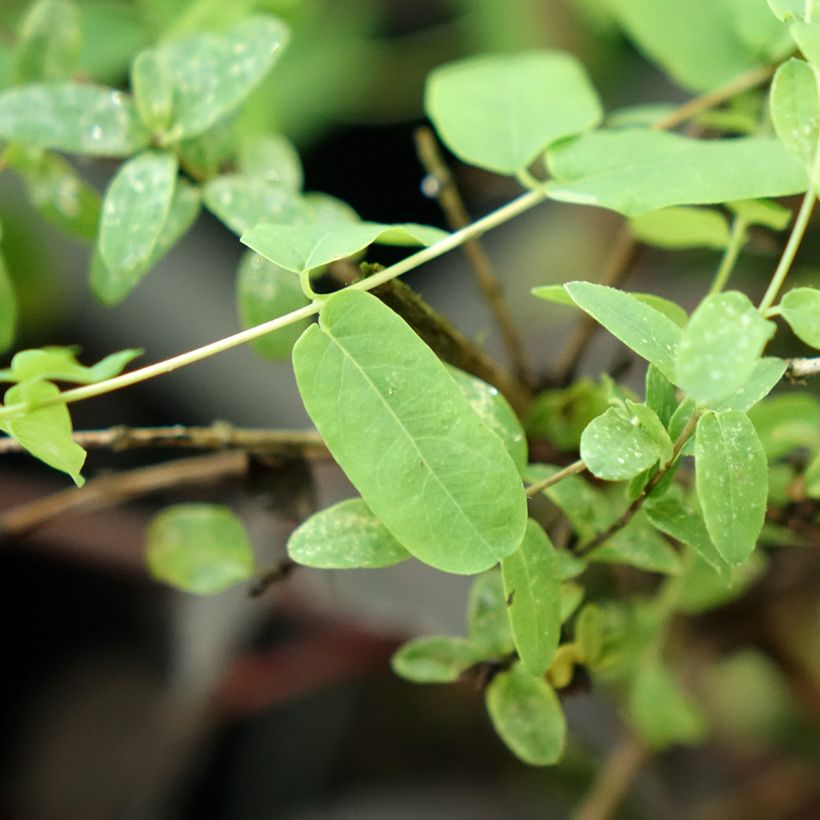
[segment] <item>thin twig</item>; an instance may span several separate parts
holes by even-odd
[[[182,448],[207,450],[236,449],[268,455],[299,456],[311,458],[330,457],[318,432],[309,431],[238,428],[226,422],[216,422],[207,427],[189,427],[181,425],[151,428],[134,428],[118,426],[102,430],[74,432],[72,439],[85,449],[96,449],[109,448],[115,451],[148,448]],[[5,437],[0,440],[0,454],[19,452],[25,450],[15,439]]]
[[[813,357],[811,358],[794,358],[785,360],[787,364],[784,377],[794,381],[799,381],[812,376],[820,375],[820,357]]]
[[[265,593],[271,586],[287,579],[299,565],[290,559],[286,557],[272,567],[262,572],[257,578],[248,591],[249,597],[259,597]]]
[[[533,384],[531,369],[527,365],[525,350],[492,264],[479,239],[464,242],[463,249],[473,271],[476,280],[488,304],[500,331],[507,354],[514,373],[527,384]],[[435,136],[432,130],[427,126],[416,129],[415,137],[418,156],[427,174],[427,180],[430,184],[430,192],[437,200],[451,229],[458,230],[470,225],[470,219],[453,177],[442,156]]]
[[[248,456],[241,451],[186,458],[89,480],[83,487],[63,490],[46,497],[0,512],[0,541],[25,534],[57,517],[72,513],[83,513],[100,510],[134,498],[183,485],[199,485],[244,475],[248,465]]]
[[[586,465],[583,460],[578,460],[549,477],[532,484],[526,488],[526,495],[531,497],[569,477],[580,473],[587,469]]]
[[[681,451],[694,430],[699,417],[699,412],[694,412],[675,442],[672,456],[666,464],[662,466],[648,482],[641,494],[632,502],[622,515],[617,518],[607,529],[600,533],[587,543],[579,546],[575,554],[580,556],[588,554],[600,546],[629,523],[664,477],[675,464]]]
[[[592,789],[576,812],[572,816],[572,820],[607,820],[612,817],[627,794],[633,782],[645,764],[649,756],[648,750],[635,736],[630,734],[619,745],[608,759]]]

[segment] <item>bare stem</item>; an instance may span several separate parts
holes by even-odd
[[[820,357],[815,357],[811,358],[795,358],[786,360],[787,364],[786,370],[784,376],[789,379],[796,381],[802,380],[808,377],[820,375]]]
[[[741,250],[747,239],[748,221],[737,215],[734,220],[727,245],[709,292],[710,295],[718,293],[724,288],[731,274]]]
[[[586,465],[582,460],[578,460],[547,478],[534,483],[530,485],[526,488],[526,495],[531,497],[569,477],[581,473],[587,469]]]
[[[481,242],[476,239],[464,242],[463,249],[473,271],[474,276],[493,314],[501,334],[510,363],[517,376],[528,384],[532,383],[531,371],[527,365],[525,350],[492,264]],[[415,136],[418,156],[433,187],[432,192],[439,204],[451,229],[456,230],[466,227],[470,219],[453,177],[442,156],[433,131],[427,126],[416,129]]]

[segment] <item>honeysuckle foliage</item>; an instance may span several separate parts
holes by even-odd
[[[77,73],[78,9],[71,0],[37,0],[20,25],[10,86],[0,91],[0,139],[5,167],[19,176],[35,210],[58,229],[90,243],[90,288],[104,304],[119,305],[207,209],[247,246],[239,264],[236,298],[242,333],[214,347],[250,342],[266,359],[291,359],[303,403],[328,449],[358,495],[317,511],[297,526],[286,545],[290,560],[307,567],[338,570],[383,568],[415,559],[443,572],[474,575],[464,636],[417,637],[395,653],[393,669],[418,683],[448,683],[480,671],[490,717],[504,743],[527,764],[546,765],[559,761],[567,738],[561,698],[579,666],[619,694],[633,729],[653,748],[701,740],[705,719],[680,682],[662,643],[670,614],[703,612],[737,597],[765,570],[766,508],[784,504],[797,484],[806,499],[820,499],[820,402],[805,391],[769,397],[788,369],[787,360],[766,353],[772,340],[795,357],[820,348],[820,291],[809,281],[790,289],[785,283],[820,187],[820,12],[801,0],[592,0],[672,81],[693,92],[712,92],[695,111],[700,132],[674,133],[676,108],[663,101],[608,116],[580,60],[563,50],[474,56],[435,68],[427,83],[424,109],[439,137],[456,158],[487,172],[515,177],[527,190],[523,196],[455,234],[413,223],[387,224],[362,220],[347,204],[320,192],[305,192],[299,154],[283,134],[237,127],[245,103],[273,70],[292,35],[284,22],[269,14],[229,15],[211,31],[173,34],[132,55],[128,89]],[[535,297],[584,313],[647,367],[642,397],[604,375],[538,391],[521,419],[497,387],[444,363],[401,316],[368,291],[545,200],[616,211],[636,241],[670,252],[698,248],[725,253],[712,285],[691,311],[655,292],[634,292],[564,275],[533,290]],[[85,453],[72,437],[69,404],[172,370],[163,363],[120,375],[139,351],[126,350],[84,367],[71,347],[16,351],[0,380],[11,383],[0,407],[0,430],[42,461],[81,483]],[[155,577],[189,593],[213,595],[262,573],[240,518],[222,506],[187,504],[160,512],[148,532],[148,567]],[[760,304],[728,283],[754,228],[785,248]],[[394,266],[320,296],[312,285],[342,260],[355,265],[374,243],[421,248]],[[604,595],[585,578],[592,565],[623,564],[662,578],[656,598]],[[12,349],[18,330],[15,285],[0,258],[0,349]],[[114,171],[101,196],[83,177],[73,157],[101,158]],[[548,445],[553,463],[531,462],[527,440]],[[216,352],[203,348],[172,360],[175,368]],[[798,213],[777,198],[804,194]]]

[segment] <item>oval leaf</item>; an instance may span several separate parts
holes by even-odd
[[[781,379],[786,369],[786,362],[776,357],[764,357],[757,362],[751,376],[747,382],[728,398],[715,404],[713,408],[718,411],[732,409],[745,413],[761,400],[768,395]]]
[[[120,157],[128,156],[148,146],[150,134],[140,120],[133,102],[121,92],[97,86],[66,83],[44,85],[32,84],[10,89],[0,94],[0,139],[20,142],[29,147],[48,148],[70,153]]]
[[[792,58],[778,68],[772,83],[770,93],[770,112],[777,136],[794,156],[809,168],[810,173],[817,153],[820,130],[820,97],[815,69],[804,61]]]
[[[147,534],[146,557],[150,572],[156,578],[186,592],[205,595],[215,594],[251,577],[255,571],[254,558],[242,523],[228,508],[206,504],[183,504],[167,508],[153,519]]]
[[[729,231],[725,217],[717,211],[683,206],[666,208],[641,215],[630,220],[629,227],[634,236],[643,243],[671,249],[704,247],[722,250],[729,241]]]
[[[640,425],[636,417],[618,408],[611,408],[591,422],[581,435],[580,454],[590,472],[598,478],[611,481],[618,481],[630,479],[652,466],[659,460],[661,453],[657,443]]]
[[[470,590],[468,605],[468,625],[470,638],[474,645],[480,649],[484,657],[502,657],[513,652],[514,645],[507,605],[507,600],[500,572],[495,569],[476,578]]]
[[[172,73],[161,51],[147,50],[137,54],[131,68],[131,84],[137,108],[145,124],[154,130],[161,131],[169,124],[172,115],[174,90]]]
[[[521,547],[502,561],[502,572],[509,617],[512,627],[515,645],[522,662],[530,673],[537,676],[545,673],[558,646],[560,637],[561,615],[561,599],[559,565],[555,548],[544,530],[530,518]]]
[[[801,287],[788,291],[781,300],[781,308],[783,316],[797,337],[810,346],[820,350],[820,290],[808,287]]]
[[[496,675],[486,689],[486,703],[489,714],[497,733],[514,754],[527,764],[540,766],[553,764],[559,761],[563,753],[566,733],[566,723],[561,705],[554,691],[543,678],[533,676],[520,664],[514,664],[511,668]]]
[[[768,490],[768,478],[766,457],[753,425],[746,415],[734,410],[719,413],[709,412],[701,417],[697,425],[695,454],[697,491],[709,535],[722,558],[731,565],[741,564],[753,551],[764,522]]]
[[[526,501],[516,467],[498,437],[481,422],[439,359],[398,316],[373,296],[350,288],[328,297],[317,324],[308,329],[294,347],[293,357],[297,383],[307,410],[332,453],[373,512],[413,556],[443,571],[471,574],[484,571],[517,548],[526,527]]]
[[[289,556],[296,562],[305,566],[324,569],[380,568],[390,566],[410,558],[409,554],[373,514],[361,499],[351,499],[331,506],[309,517],[290,536],[287,546]]]
[[[413,640],[403,645],[392,657],[391,664],[393,671],[399,676],[416,683],[448,683],[456,681],[469,668],[482,660],[481,653],[466,639],[444,636],[433,636]]]
[[[60,81],[68,78],[74,68],[79,51],[81,37],[77,9],[74,3],[69,0],[40,0],[31,6],[20,27],[18,43],[14,55],[14,76],[17,84]]]
[[[293,144],[281,134],[266,134],[244,141],[239,147],[238,165],[241,172],[248,176],[278,183],[297,193],[301,190],[303,182],[303,172],[300,158]]]
[[[70,382],[80,384],[90,384],[108,379],[120,374],[127,364],[143,353],[141,349],[128,349],[109,355],[91,367],[82,366],[77,360],[75,348],[51,346],[45,348],[25,350],[16,353],[8,370],[0,372],[0,381],[30,382],[47,380]]]
[[[466,162],[504,174],[512,174],[525,169],[545,147],[559,139],[585,131],[597,125],[602,119],[601,105],[580,63],[571,55],[561,52],[531,52],[515,55],[475,57],[436,68],[428,79],[425,101],[426,111],[442,139],[451,151]]]
[[[804,166],[776,139],[754,137],[718,140],[699,140],[647,129],[631,129],[615,131],[598,131],[557,146],[548,151],[548,165],[555,179],[545,186],[551,198],[561,201],[608,208],[631,217],[674,205],[716,204],[729,201],[796,194],[808,190],[808,178]]]
[[[565,288],[577,305],[590,315],[613,335],[645,359],[656,366],[671,381],[675,381],[674,366],[676,351],[681,333],[677,325],[662,313],[625,292],[609,287],[581,281],[566,283]]]
[[[739,291],[708,295],[694,312],[681,337],[676,364],[676,383],[690,396],[700,403],[711,404],[727,399],[750,380],[760,359],[761,352],[776,329],[773,323],[762,318],[747,297]]]

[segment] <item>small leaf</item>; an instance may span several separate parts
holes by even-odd
[[[792,212],[784,206],[772,200],[762,199],[753,199],[725,203],[728,208],[751,225],[760,225],[774,230],[781,231],[787,227],[792,218]]]
[[[558,561],[555,548],[546,533],[534,520],[529,519],[523,541],[517,550],[501,562],[505,597],[516,648],[523,664],[530,673],[537,676],[545,673],[559,644],[561,619],[561,597]]]
[[[749,415],[769,459],[781,458],[797,448],[801,447],[816,448],[820,446],[820,400],[814,396],[804,393],[791,393],[768,398],[753,408]]]
[[[566,723],[561,705],[554,691],[543,678],[530,675],[521,664],[515,664],[509,669],[501,672],[493,678],[486,690],[486,703],[488,712],[497,733],[514,754],[527,764],[540,766],[555,764],[562,757],[565,743]]]
[[[639,511],[626,525],[607,540],[603,545],[592,552],[589,557],[591,561],[624,564],[646,571],[674,575],[680,572],[681,564],[678,554],[650,523],[643,511]]]
[[[780,303],[783,316],[797,337],[813,348],[820,349],[820,290],[810,287],[799,287],[791,290],[785,294]]]
[[[595,127],[602,120],[602,110],[596,94],[578,61],[564,52],[530,52],[516,55],[474,57],[434,69],[428,80],[424,106],[437,131],[450,150],[464,161],[503,174],[513,174],[526,168],[544,148],[557,140]]]
[[[641,356],[656,366],[671,381],[675,380],[674,365],[676,352],[681,333],[677,325],[657,310],[642,303],[629,294],[616,289],[587,282],[572,282],[565,285],[567,291],[576,303],[617,338]]]
[[[743,564],[735,568],[729,573],[720,573],[697,553],[689,553],[679,580],[679,588],[676,611],[694,615],[709,611],[727,604],[742,597],[749,588],[765,571],[767,561],[762,553],[756,551]]]
[[[440,360],[398,316],[371,294],[348,288],[330,296],[323,304],[319,324],[309,327],[293,348],[293,360],[299,390],[307,410],[334,457],[374,513],[413,556],[443,571],[468,574],[484,571],[518,548],[526,525],[526,502],[518,471],[499,438],[481,422]]]
[[[15,354],[8,370],[0,371],[0,381],[12,381],[20,383],[42,381],[62,381],[80,384],[90,384],[108,379],[117,375],[135,358],[141,355],[143,351],[138,349],[128,349],[109,355],[90,368],[77,363],[75,348],[53,346],[21,351]]]
[[[391,664],[394,673],[412,682],[429,684],[455,682],[467,669],[484,659],[479,650],[471,643],[465,639],[445,636],[431,636],[417,639],[404,644],[392,657]]]
[[[660,454],[660,463],[665,464],[671,460],[673,455],[673,444],[664,425],[654,411],[646,405],[626,399],[626,409],[632,414],[631,424],[635,424],[636,420],[643,431],[649,435],[655,443]]]
[[[200,189],[180,178],[176,183],[167,216],[154,245],[151,255],[138,266],[115,274],[104,263],[97,248],[91,261],[90,284],[96,296],[106,305],[113,305],[122,301],[161,258],[163,258],[187,231],[195,221],[200,211]]]
[[[162,58],[173,68],[174,86],[174,116],[165,138],[169,143],[200,134],[238,107],[269,71],[282,52],[289,38],[288,28],[280,21],[270,16],[252,16],[243,20],[224,35],[208,33],[200,34],[170,43],[161,49]]]
[[[17,84],[61,81],[69,78],[74,68],[79,50],[81,38],[76,5],[68,0],[40,0],[31,6],[20,27],[19,38],[14,55],[14,75]]]
[[[315,192],[309,192],[303,195],[303,200],[310,210],[310,221],[319,224],[332,224],[337,223],[356,224],[361,222],[359,216],[351,206],[339,199],[327,194]]]
[[[770,113],[778,137],[792,154],[812,172],[820,136],[820,97],[815,69],[803,60],[792,58],[778,68],[771,86],[770,99]]]
[[[802,20],[804,18],[806,6],[806,0],[767,0],[769,6],[772,12],[782,21]],[[813,11],[816,5],[816,0],[812,0],[812,6],[809,11]]]
[[[3,256],[0,252],[0,351],[5,350],[11,346],[14,340],[17,326],[17,304],[15,291],[8,273]]]
[[[807,60],[816,67],[820,65],[820,27],[815,23],[808,23],[802,20],[793,23],[789,28],[790,34]]]
[[[629,479],[657,463],[661,455],[657,442],[640,425],[636,417],[618,408],[611,408],[592,421],[585,430],[581,438],[580,455],[590,472],[597,477],[609,481],[617,481]]]
[[[745,413],[770,393],[780,380],[785,372],[786,362],[774,357],[764,357],[757,362],[749,380],[728,398],[714,405],[714,409],[718,411],[732,409]]]
[[[169,125],[173,111],[174,94],[173,75],[162,51],[154,50],[144,50],[137,55],[131,67],[131,85],[135,99],[135,103],[144,123],[154,131],[162,131]]]
[[[20,415],[0,421],[0,429],[15,439],[31,454],[49,466],[68,474],[79,487],[85,482],[80,473],[86,457],[85,450],[73,441],[71,417],[65,404],[57,403],[50,406],[26,411]],[[5,392],[4,402],[6,406],[20,403],[35,404],[51,401],[59,397],[60,391],[55,385],[44,381],[36,381],[14,385]]]
[[[181,504],[166,508],[153,519],[148,531],[146,545],[146,558],[149,570],[154,577],[186,592],[203,595],[217,594],[251,577],[255,571],[254,557],[243,525],[233,512],[222,506],[206,504]]]
[[[240,145],[238,160],[239,169],[244,175],[277,183],[296,193],[301,191],[303,183],[303,172],[300,158],[293,144],[281,134],[267,134],[247,140]]]
[[[548,165],[555,179],[545,185],[550,197],[560,201],[609,208],[629,217],[675,205],[713,204],[736,200],[783,196],[805,192],[809,186],[805,169],[778,140],[759,137],[713,140],[699,140],[647,129],[628,129],[617,131],[599,131],[559,144],[548,151]]]
[[[578,584],[573,582],[565,582],[560,585],[560,621],[562,625],[571,617],[580,605],[584,598],[585,594],[584,588]]]
[[[528,451],[526,435],[516,414],[506,399],[496,388],[477,378],[455,367],[447,368],[461,389],[474,411],[487,427],[498,435],[520,472],[525,470],[528,459]]]
[[[629,221],[629,227],[634,236],[642,243],[670,249],[675,249],[703,247],[722,250],[729,241],[728,226],[724,217],[719,212],[706,209],[680,206],[661,209],[635,217]]]
[[[646,373],[646,404],[656,413],[662,424],[668,427],[671,419],[678,405],[677,394],[674,386],[655,365],[650,364]]]
[[[176,180],[177,168],[175,157],[163,152],[149,151],[135,157],[121,166],[111,183],[104,198],[98,243],[102,259],[109,271],[115,276],[126,276],[150,259],[170,209]]]
[[[268,321],[305,306],[309,303],[302,290],[298,279],[291,273],[248,250],[241,258],[237,280],[237,305],[243,327],[248,328]],[[308,319],[290,324],[251,342],[252,347],[261,355],[272,360],[280,360],[289,356],[295,342],[308,325]]]
[[[290,536],[287,547],[289,556],[296,562],[305,566],[323,569],[381,568],[393,565],[409,558],[409,554],[371,512],[361,499],[349,499],[326,508],[306,519]]]
[[[753,551],[764,521],[768,489],[766,456],[753,426],[746,415],[734,410],[719,413],[707,412],[699,420],[696,433],[696,481],[697,491],[709,535],[722,558],[731,565],[741,564]]]
[[[640,665],[629,699],[629,712],[636,729],[650,746],[659,749],[675,744],[696,744],[702,740],[706,733],[705,719],[693,700],[679,686],[668,670],[656,662],[651,662]]]
[[[204,186],[203,197],[206,207],[233,232],[240,236],[261,223],[276,222],[287,225],[306,222],[309,217],[309,211],[299,196],[283,184],[236,174],[217,176]]]
[[[807,497],[816,499],[820,497],[820,454],[819,452],[808,465],[804,474],[804,479]]]
[[[494,569],[477,577],[471,586],[468,604],[468,624],[470,641],[481,651],[483,657],[503,657],[513,652],[514,644],[508,609],[507,596],[500,572]]]
[[[773,323],[762,318],[747,297],[738,291],[708,295],[696,309],[682,335],[678,349],[675,382],[690,396],[698,402],[710,405],[720,402],[730,397],[751,379],[760,358],[761,352],[776,329]]]
[[[532,403],[525,427],[531,436],[548,440],[561,450],[572,451],[578,449],[582,433],[588,424],[607,409],[608,402],[602,388],[587,378],[581,378],[567,388],[548,390],[538,394]]]
[[[388,225],[366,222],[352,224],[334,223],[328,224],[297,225],[283,224],[261,224],[246,231],[240,238],[243,243],[264,257],[288,270],[300,273],[318,268],[337,260],[348,257],[374,243],[394,245],[430,245],[446,237],[446,233],[438,229],[414,224]]]
[[[119,157],[129,156],[147,147],[150,135],[140,120],[133,102],[121,92],[104,87],[66,83],[45,85],[32,84],[10,89],[0,94],[0,139],[20,142],[31,148],[52,149],[69,153]]]
[[[236,117],[229,115],[216,123],[207,130],[196,136],[181,141],[175,145],[181,167],[196,179],[206,181],[231,167],[234,163],[238,144],[238,138]]]
[[[605,634],[605,617],[601,608],[595,604],[587,604],[579,614],[575,624],[575,641],[578,647],[581,662],[588,666],[592,667],[600,660],[603,653]]]

